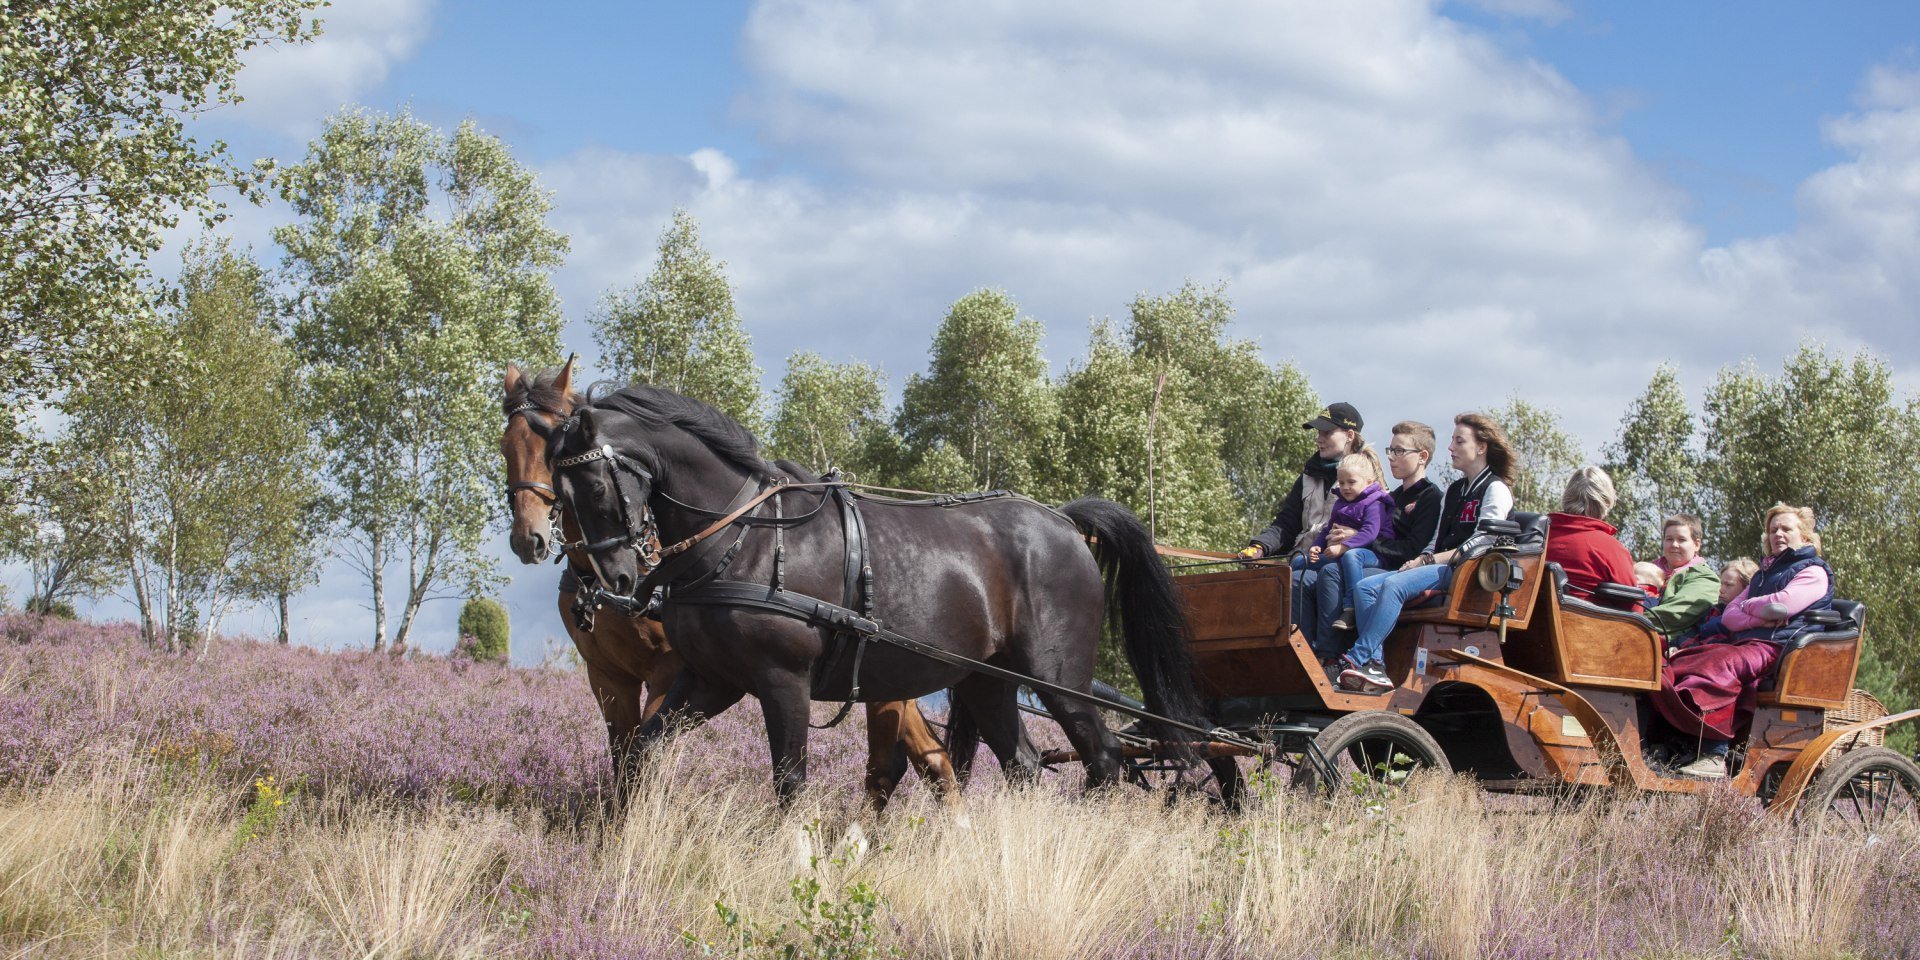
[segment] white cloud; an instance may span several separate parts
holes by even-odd
[[[227,119],[266,128],[280,134],[304,139],[318,131],[326,117],[384,83],[392,66],[410,57],[428,35],[434,0],[335,0],[320,11],[323,33],[313,42],[299,46],[277,45],[252,50],[237,83],[245,101],[224,114]]]

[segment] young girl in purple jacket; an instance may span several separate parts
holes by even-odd
[[[1321,527],[1306,554],[1295,559],[1296,568],[1316,569],[1337,561],[1343,573],[1342,608],[1352,608],[1352,585],[1358,583],[1365,568],[1379,565],[1379,558],[1369,547],[1376,540],[1391,533],[1392,495],[1381,486],[1382,469],[1373,448],[1369,445],[1362,452],[1350,454],[1339,462],[1334,487],[1337,496],[1329,521]],[[1329,545],[1329,536],[1334,527],[1344,527],[1353,532],[1340,542]]]

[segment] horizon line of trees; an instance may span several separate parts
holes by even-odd
[[[299,163],[244,171],[185,136],[181,119],[232,97],[231,81],[247,48],[312,37],[311,0],[242,0],[218,21],[197,8],[141,19],[81,4],[30,22],[0,25],[10,49],[30,51],[0,84],[0,171],[27,188],[7,195],[0,223],[0,331],[6,338],[0,406],[0,547],[30,566],[29,606],[44,610],[111,591],[130,599],[153,646],[204,653],[229,611],[242,604],[277,605],[284,643],[288,602],[336,560],[365,578],[375,649],[407,650],[424,602],[492,593],[503,579],[486,539],[503,521],[497,397],[504,365],[557,363],[563,322],[551,278],[568,244],[549,224],[550,198],[504,144],[467,122],[448,134],[410,115],[348,110],[332,118]],[[778,388],[768,397],[722,263],[702,246],[693,216],[675,211],[647,276],[606,292],[588,319],[606,373],[683,391],[739,419],[764,440],[768,455],[841,468],[869,482],[926,489],[1015,488],[1052,502],[1097,493],[1141,511],[1163,542],[1234,547],[1269,517],[1312,448],[1300,424],[1321,406],[1306,374],[1232,333],[1233,305],[1218,283],[1135,297],[1125,317],[1094,322],[1083,354],[1053,376],[1040,350],[1042,328],[1004,291],[980,289],[953,301],[934,333],[925,370],[908,374],[893,404],[884,370],[803,350],[788,358]],[[1694,407],[1673,367],[1661,367],[1626,411],[1602,458],[1622,495],[1614,516],[1636,556],[1654,552],[1660,516],[1687,511],[1707,522],[1707,555],[1721,560],[1758,552],[1760,515],[1775,500],[1813,506],[1842,590],[1875,610],[1862,682],[1893,704],[1920,694],[1920,606],[1904,585],[1920,562],[1920,477],[1905,457],[1920,439],[1920,399],[1899,395],[1888,363],[1867,353],[1839,357],[1809,342],[1773,373],[1745,364],[1722,368]],[[1523,508],[1550,509],[1584,448],[1545,404],[1488,397],[1525,464],[1515,492]],[[297,218],[275,232],[277,269],[217,237],[216,183],[280,196]],[[176,280],[154,282],[145,261],[182,210],[201,215],[208,238],[189,247]],[[48,408],[64,416],[56,436],[40,436],[33,420]],[[136,59],[176,69],[119,70]]]

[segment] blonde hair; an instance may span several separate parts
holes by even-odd
[[[1758,572],[1759,566],[1755,560],[1743,557],[1728,562],[1722,571],[1722,575],[1732,574],[1740,578],[1743,584],[1750,582],[1753,576]]]
[[[1779,501],[1766,512],[1763,518],[1761,538],[1762,555],[1772,556],[1766,532],[1775,516],[1783,514],[1792,514],[1796,516],[1806,542],[1814,548],[1816,556],[1822,554],[1820,537],[1815,529],[1815,515],[1811,506],[1791,506]]]
[[[1361,451],[1347,454],[1339,462],[1337,470],[1356,470],[1363,476],[1371,475],[1373,482],[1384,486],[1386,475],[1383,465],[1374,447],[1370,444],[1366,444]]]
[[[1586,465],[1575,470],[1568,481],[1561,502],[1561,510],[1566,513],[1581,515],[1598,519],[1605,517],[1617,502],[1617,494],[1613,483],[1607,473],[1598,466]]]
[[[1645,576],[1656,584],[1663,586],[1668,578],[1666,572],[1657,564],[1647,561],[1639,561],[1634,564],[1633,569],[1636,579]]]

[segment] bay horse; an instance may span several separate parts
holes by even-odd
[[[681,670],[681,661],[670,645],[660,619],[626,616],[612,610],[583,619],[577,604],[583,578],[592,574],[584,555],[570,549],[557,600],[560,616],[585,666],[588,681],[605,719],[618,790],[632,772],[636,732],[658,709]],[[570,512],[559,507],[545,454],[548,434],[578,406],[582,398],[571,390],[572,359],[564,367],[531,376],[510,363],[502,382],[502,408],[507,420],[499,445],[506,465],[508,502],[513,521],[509,544],[523,563],[539,564],[561,545],[581,540]],[[913,700],[892,700],[866,704],[869,749],[865,782],[866,797],[876,810],[884,809],[910,763],[943,798],[957,798],[955,767]]]
[[[801,479],[759,457],[756,439],[741,425],[705,404],[656,387],[632,385],[579,407],[552,432],[548,448],[558,494],[588,542],[583,548],[603,590],[629,600],[663,582],[667,589],[663,620],[689,670],[640,733],[642,750],[677,717],[699,723],[752,693],[762,704],[778,796],[788,803],[805,783],[811,701],[908,699],[948,687],[1012,778],[1028,773],[1014,683],[884,642],[855,643],[850,633],[883,625],[897,635],[1083,694],[1089,690],[1104,623],[1113,619],[1150,711],[1184,723],[1199,717],[1184,613],[1144,524],[1122,505],[1089,497],[1055,508],[1001,492],[912,501],[863,497]],[[1118,781],[1122,767],[1118,742],[1092,705],[1036,686],[1039,698],[1083,758],[1089,789]],[[867,615],[849,620],[856,569]],[[655,533],[674,556],[640,552]],[[813,603],[817,616],[795,614],[793,599]]]

